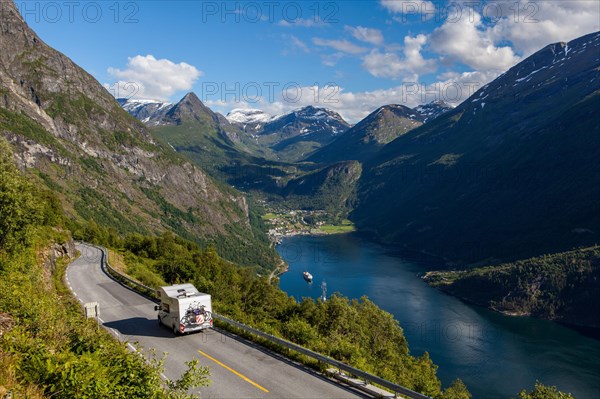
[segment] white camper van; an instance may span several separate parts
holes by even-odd
[[[212,327],[213,326],[211,296],[208,294],[201,293],[191,284],[180,284],[176,285],[161,287],[157,290],[157,295],[160,300],[160,305],[155,307],[158,312],[158,322],[172,329],[175,334],[181,334],[189,332],[198,331]]]

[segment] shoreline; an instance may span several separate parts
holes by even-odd
[[[303,231],[299,232],[291,232],[279,235],[275,237],[270,236],[269,238],[271,239],[274,246],[281,245],[283,239],[299,236],[316,237],[347,234],[355,233],[356,229],[352,231],[342,232],[325,232],[321,231],[317,232],[307,232]],[[278,278],[285,273],[289,271],[289,264],[280,256],[280,260],[276,267],[270,274],[268,278],[269,283],[273,283],[274,278]]]

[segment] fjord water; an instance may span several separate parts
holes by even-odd
[[[366,295],[383,309],[393,314],[403,327],[413,356],[428,351],[433,361],[439,366],[438,375],[445,386],[460,377],[467,385],[475,399],[512,398],[523,388],[531,389],[537,380],[547,385],[553,385],[565,392],[571,392],[577,398],[600,397],[600,341],[585,336],[575,331],[552,322],[525,317],[509,317],[478,307],[468,305],[425,284],[419,276],[428,270],[436,269],[436,260],[396,253],[351,234],[326,236],[299,236],[286,238],[276,249],[289,264],[289,271],[280,277],[280,288],[296,298],[321,296],[321,282],[326,281],[328,295],[337,292],[353,299]],[[305,269],[314,275],[314,283],[308,284],[301,274]]]

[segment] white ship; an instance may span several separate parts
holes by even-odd
[[[310,283],[311,281],[312,283],[313,278],[312,273],[311,275],[308,271],[304,271],[306,272],[303,272],[303,276],[306,281]]]

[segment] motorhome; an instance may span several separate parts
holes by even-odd
[[[155,307],[158,312],[158,323],[171,328],[176,335],[190,332],[199,331],[212,327],[213,323],[212,316],[212,312],[211,295],[199,292],[192,284],[178,284],[176,285],[161,287],[157,290],[157,295],[160,300],[160,305]]]

